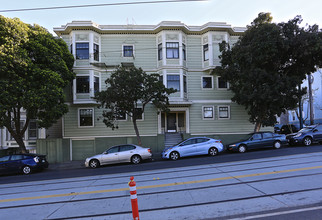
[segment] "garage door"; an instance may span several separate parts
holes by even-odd
[[[94,140],[73,140],[72,143],[72,160],[84,160],[88,157],[93,156],[95,153],[95,144]]]

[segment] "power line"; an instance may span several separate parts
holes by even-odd
[[[130,5],[147,4],[154,4],[167,3],[186,2],[206,1],[209,1],[207,0],[164,0],[160,1],[151,1],[133,2],[113,3],[104,4],[100,4],[82,5],[62,6],[52,7],[34,8],[16,9],[0,10],[0,12],[16,12],[27,11],[46,10],[64,9],[75,8],[95,7],[110,6]]]

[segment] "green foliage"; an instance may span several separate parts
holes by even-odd
[[[75,76],[72,70],[74,59],[63,40],[56,38],[43,28],[37,25],[32,26],[24,23],[17,19],[11,19],[0,16],[0,98],[0,126],[8,129],[19,145],[21,151],[25,151],[25,147],[22,140],[30,119],[36,119],[39,127],[48,128],[60,118],[64,114],[68,111],[68,107],[65,103],[65,98],[63,90],[74,78]],[[21,114],[26,114],[26,120],[24,126],[20,127]]]
[[[118,117],[125,114],[132,118],[132,120],[139,144],[141,144],[139,133],[136,123],[138,116],[137,108],[142,108],[142,113],[144,112],[145,106],[149,103],[153,103],[160,111],[164,111],[168,110],[169,101],[168,100],[168,95],[175,92],[177,90],[165,88],[161,81],[159,81],[159,74],[146,74],[141,68],[131,67],[125,67],[119,66],[106,81],[107,90],[96,93],[95,98],[105,110],[103,112],[104,122],[107,127],[111,127],[113,129],[118,128],[117,121]]]
[[[299,26],[302,18],[298,16],[286,23],[275,24],[270,22],[272,19],[269,13],[260,13],[259,15],[246,30],[244,34],[232,48],[227,42],[220,43],[221,59],[221,67],[218,67],[212,72],[221,76],[230,83],[230,88],[234,94],[232,101],[245,106],[250,116],[250,121],[256,123],[255,130],[259,130],[260,126],[272,126],[276,121],[276,115],[280,116],[284,112],[288,109],[292,109],[296,107],[299,98],[305,93],[305,89],[298,90],[297,87],[302,81],[308,73],[315,71],[316,66],[322,66],[321,51],[322,51],[321,32],[316,25],[303,28]]]

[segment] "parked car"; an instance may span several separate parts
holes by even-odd
[[[181,142],[174,146],[165,148],[162,153],[162,158],[167,159],[177,160],[181,157],[193,156],[198,155],[205,155],[209,154],[210,156],[214,156],[223,151],[224,147],[221,141],[221,140],[214,139],[206,137],[194,137],[185,140]]]
[[[286,134],[284,135],[288,134],[295,133],[299,131],[299,128],[296,126],[292,124],[284,124],[286,125],[282,125],[278,133],[281,134]]]
[[[126,144],[122,145],[114,146],[105,151],[101,154],[96,155],[85,159],[85,166],[87,167],[96,168],[102,165],[118,163],[131,162],[134,164],[138,164],[139,163],[143,160],[150,159],[152,159],[152,153],[150,149],[151,148],[144,148],[136,145],[130,144]]]
[[[39,170],[41,170],[45,168],[48,168],[49,164],[47,160],[46,159],[46,155],[30,154],[14,154],[12,155],[8,155],[0,158],[0,174],[21,173],[25,174],[29,174],[34,171]]]
[[[322,140],[322,125],[311,125],[313,126],[308,126],[302,129],[296,133],[287,135],[286,137],[289,142],[291,145],[300,144],[305,144],[303,145],[307,146],[311,145],[314,142],[321,142]]]
[[[277,149],[281,147],[282,145],[286,145],[288,142],[285,135],[283,134],[278,134],[270,132],[254,132],[256,133],[251,133],[245,136],[241,141],[234,143],[230,144],[227,146],[227,150],[232,151],[237,151],[241,153],[243,153],[247,151],[247,150],[260,148],[273,147]]]

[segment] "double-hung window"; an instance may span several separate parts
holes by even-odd
[[[89,59],[89,43],[76,43],[76,59]]]
[[[93,46],[94,58],[95,61],[99,61],[99,45],[98,44],[94,44]]]
[[[205,89],[212,89],[213,87],[213,83],[212,81],[213,77],[211,76],[203,76],[202,79],[202,88]]]
[[[28,139],[37,139],[37,125],[36,120],[31,120],[29,121],[28,130]]]
[[[123,48],[123,57],[132,57],[134,56],[134,52],[133,47],[132,45],[124,45]]]
[[[162,60],[162,44],[158,44],[158,60]]]
[[[186,60],[186,48],[185,44],[182,44],[182,50],[183,56],[183,60]]]
[[[89,80],[89,76],[77,76],[76,79],[76,92],[79,93],[89,93],[90,84]]]
[[[227,81],[223,80],[221,77],[216,78],[218,79],[217,82],[218,82],[217,86],[218,84],[218,89],[227,89],[228,88],[228,84]]]
[[[94,112],[92,108],[88,109],[79,109],[79,126],[82,127],[93,127],[94,125]]]
[[[203,51],[204,61],[210,60],[209,59],[209,51],[208,44],[204,44],[206,45],[203,45]]]
[[[180,75],[167,75],[167,88],[172,88],[178,90],[176,91],[180,91]]]
[[[179,57],[179,43],[175,42],[167,42],[166,45],[166,55],[167,59],[178,59]]]
[[[99,85],[100,78],[96,76],[94,76],[94,93],[99,92],[99,91],[100,83]]]

